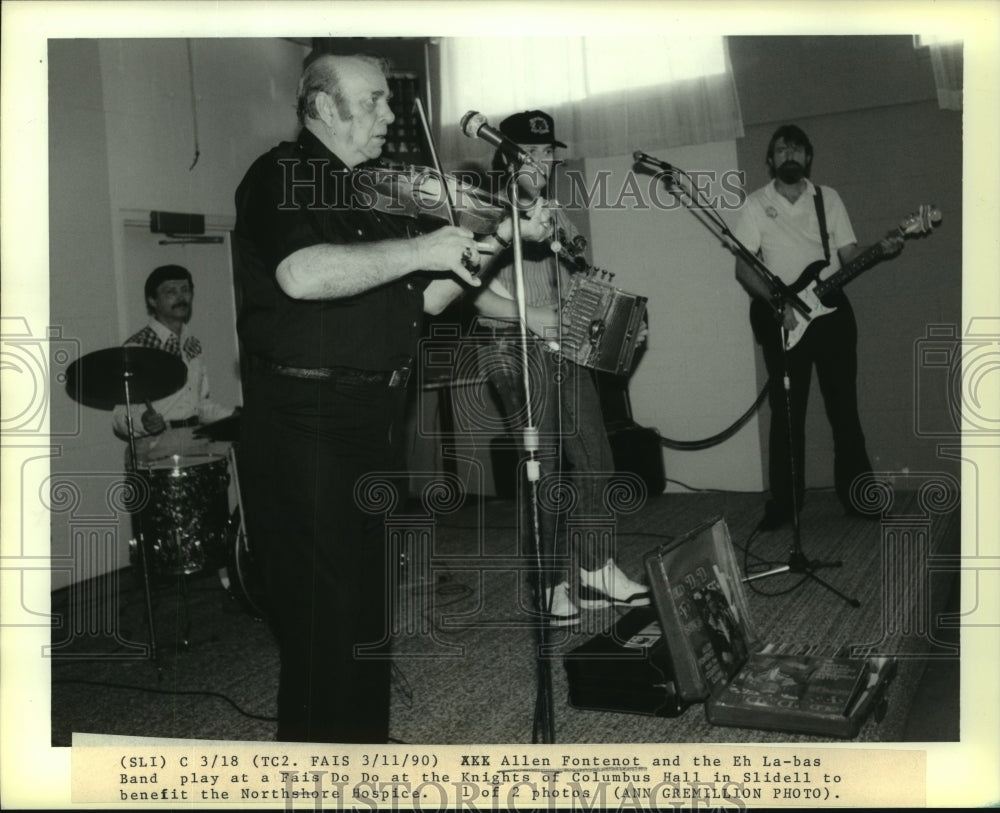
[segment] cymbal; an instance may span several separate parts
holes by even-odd
[[[126,404],[126,381],[129,399],[133,405],[162,398],[175,392],[186,383],[187,369],[180,357],[159,349],[134,346],[121,346],[91,352],[74,361],[66,371],[66,387],[71,397],[87,405],[102,409],[111,409],[117,404]]]

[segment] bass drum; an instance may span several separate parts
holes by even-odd
[[[227,525],[226,544],[228,579],[228,591],[251,616],[258,620],[266,619],[266,604],[262,577],[260,571],[260,564],[255,559],[246,534],[240,508],[236,507],[232,513]]]
[[[221,455],[207,454],[173,455],[143,463],[137,470],[148,483],[151,498],[141,511],[142,528],[148,543],[150,574],[162,577],[193,574],[221,561],[229,510],[226,491],[229,481],[227,458]],[[133,548],[133,560],[139,559]]]

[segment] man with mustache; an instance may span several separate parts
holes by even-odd
[[[152,271],[145,282],[144,293],[148,313],[151,317],[147,326],[129,338],[124,344],[161,349],[179,356],[187,368],[187,380],[180,389],[164,398],[148,404],[133,405],[132,420],[138,463],[165,456],[201,451],[210,442],[195,439],[193,435],[195,427],[228,417],[234,411],[211,400],[209,382],[200,341],[186,329],[192,314],[194,291],[192,278],[188,269],[178,265],[164,265]],[[125,406],[118,406],[113,413],[113,427],[116,434],[125,440],[128,436]]]
[[[836,494],[848,515],[860,515],[850,501],[851,483],[859,476],[872,473],[857,407],[857,328],[852,308],[841,290],[830,296],[836,310],[811,324],[799,343],[787,352],[792,445],[790,450],[784,385],[785,367],[782,333],[768,301],[772,295],[766,285],[740,258],[736,261],[736,277],[752,297],[750,319],[770,377],[769,400],[771,415],[769,442],[769,475],[771,496],[759,528],[772,531],[792,521],[795,507],[801,507],[804,490],[805,415],[812,369],[815,368],[834,442],[834,475]],[[825,279],[867,248],[859,248],[845,205],[834,189],[814,185],[809,178],[814,152],[808,136],[796,125],[783,125],[774,132],[767,147],[766,162],[773,182],[749,194],[733,234],[752,252],[756,252],[768,269],[784,283],[791,286],[811,263],[829,257],[819,279]],[[885,237],[881,244],[887,254],[900,251],[903,237]],[[801,317],[790,307],[783,308],[784,326],[790,330]],[[795,483],[791,477],[790,454],[794,454]],[[821,212],[827,238],[824,245]]]

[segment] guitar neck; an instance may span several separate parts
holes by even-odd
[[[815,290],[817,296],[822,297],[842,287],[876,263],[883,256],[884,251],[880,243],[877,243],[856,257],[828,278],[817,283]]]

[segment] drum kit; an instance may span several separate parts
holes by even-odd
[[[231,595],[255,618],[264,618],[260,587],[243,523],[235,451],[239,438],[239,414],[197,428],[194,437],[206,441],[205,452],[138,458],[131,409],[132,405],[164,398],[184,385],[188,370],[178,356],[156,348],[125,346],[96,351],[80,357],[67,369],[67,391],[79,402],[103,410],[125,405],[129,448],[128,475],[139,479],[146,486],[136,491],[149,496],[138,501],[133,513],[134,538],[130,541],[132,565],[138,568],[144,586],[152,655],[156,660],[156,642],[153,621],[151,581],[179,578],[185,590],[184,578],[214,566]],[[231,511],[229,485],[234,485],[235,506]]]

